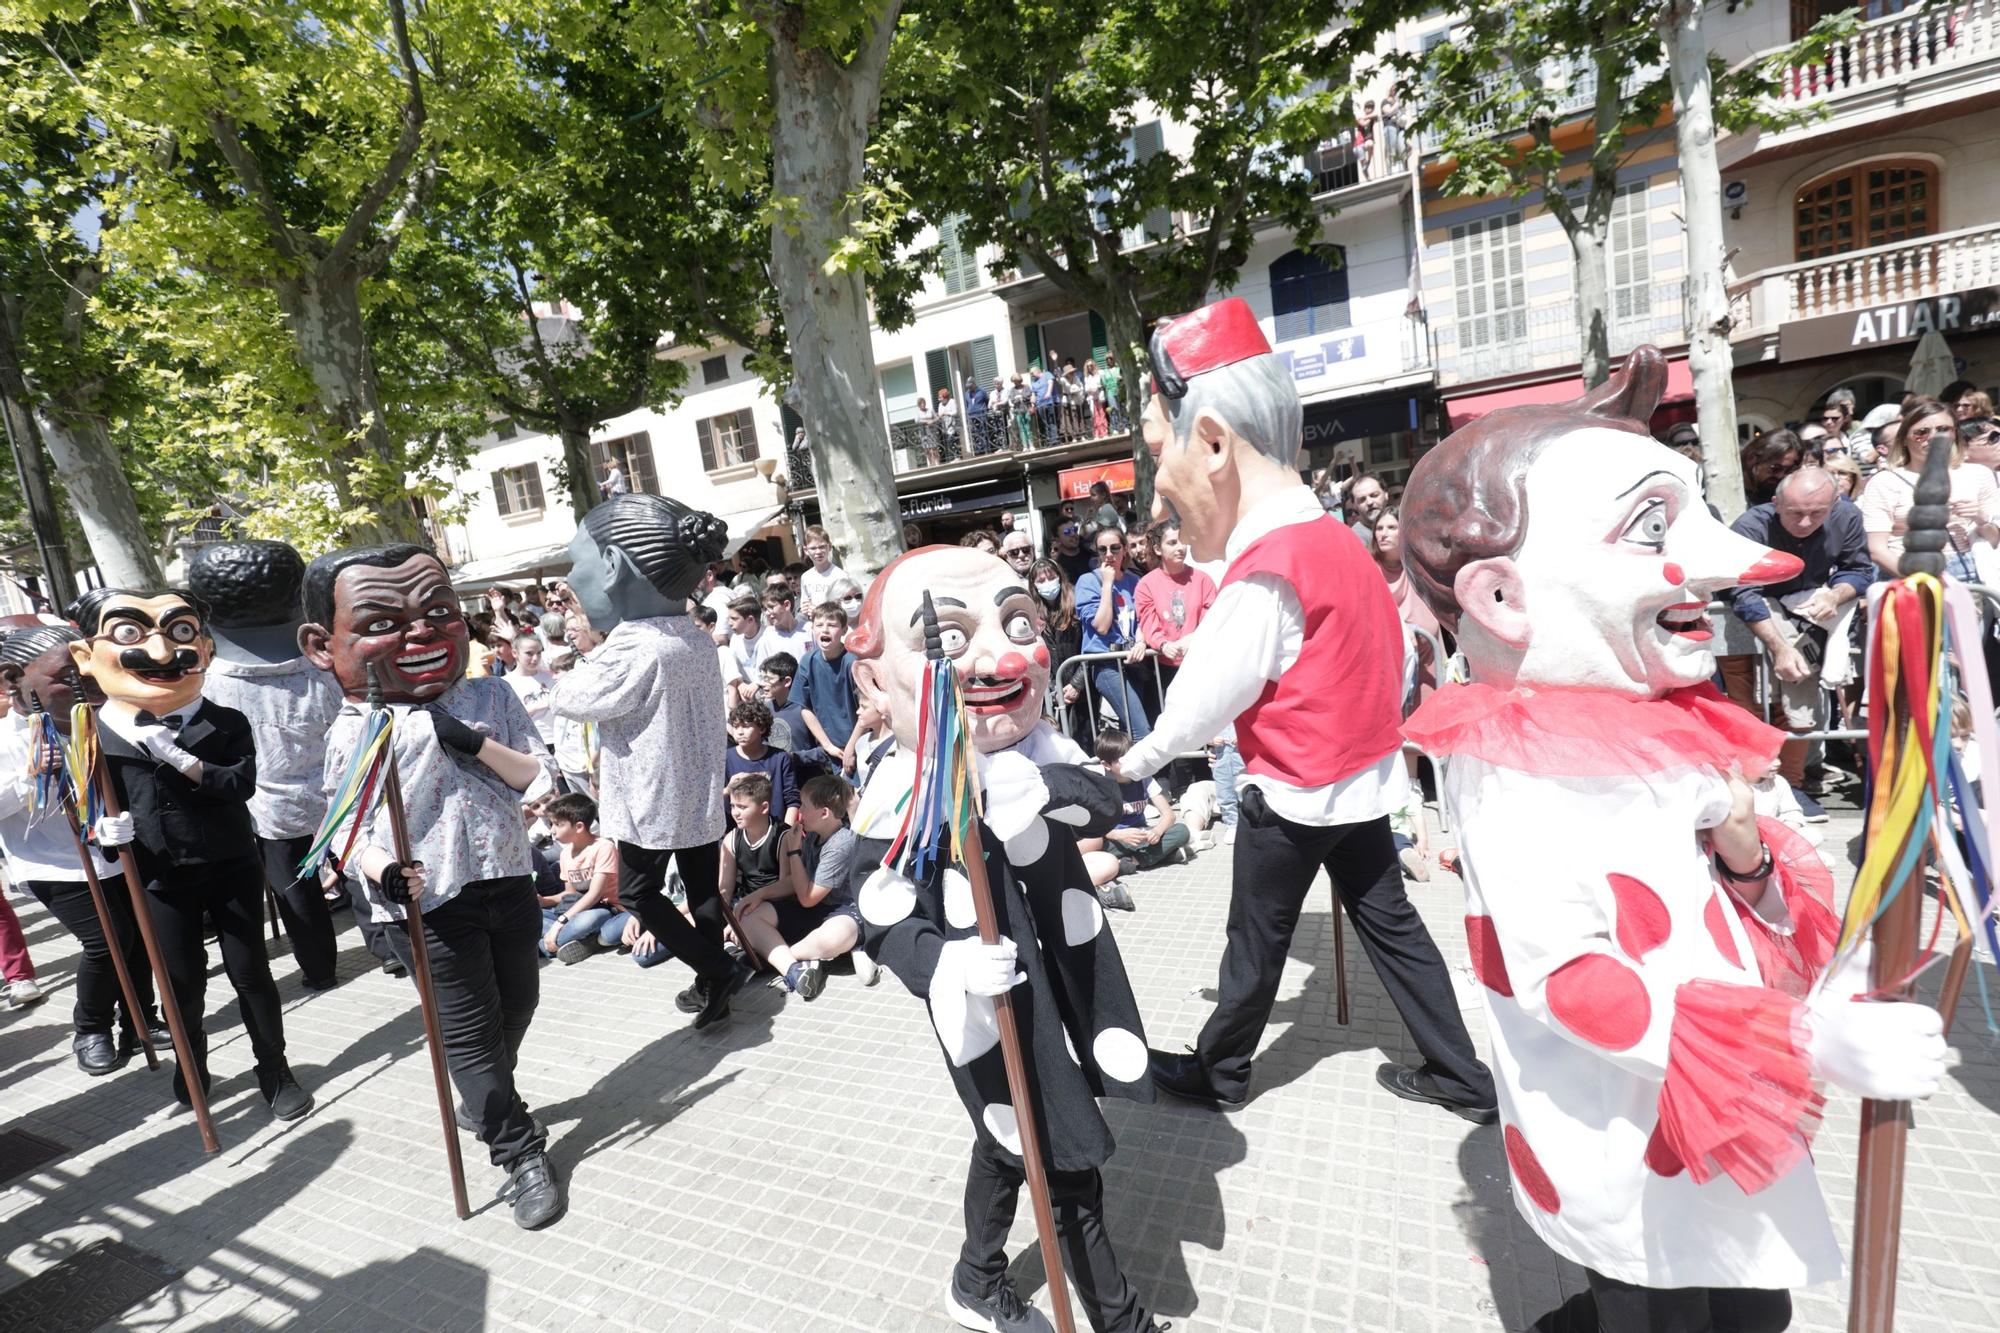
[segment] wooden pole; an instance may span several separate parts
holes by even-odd
[[[144,1008],[138,1001],[136,987],[125,960],[124,951],[110,914],[104,890],[83,837],[82,829],[71,798],[66,795],[63,799],[64,811],[95,911],[106,940],[127,1013],[143,1050],[149,1070],[159,1069],[159,1058],[152,1041]],[[128,895],[135,892],[128,881]]]
[[[1021,1155],[1035,1219],[1058,1333],[1074,1333],[1065,1275],[1039,1139],[1039,1130],[1010,994],[1005,991],[994,999],[1000,1043],[1011,1100],[1015,1109]],[[978,824],[968,827],[962,853],[981,940],[988,945],[999,943],[1000,934]]]
[[[153,972],[161,1006],[169,1031],[181,1074],[206,1152],[217,1153],[220,1146],[211,1122],[199,1063],[194,1059],[193,1048],[154,927],[144,879],[140,874],[130,844],[118,848],[119,859],[130,890],[136,919]],[[100,753],[92,778],[105,814],[116,817],[124,812]]]
[[[411,949],[412,974],[418,993],[442,1126],[455,1211],[461,1221],[471,1217],[449,1079],[422,921],[419,895],[413,895],[406,905],[407,931]],[[383,780],[383,804],[389,816],[397,860],[407,866],[411,859],[410,842],[404,813],[393,728],[386,744]],[[370,667],[371,682],[376,682],[375,671]],[[379,695],[370,702],[380,706]]]

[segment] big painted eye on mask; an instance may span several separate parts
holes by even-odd
[[[1664,500],[1655,499],[1646,503],[1628,524],[1621,537],[1635,544],[1648,547],[1656,551],[1663,548],[1670,520]]]

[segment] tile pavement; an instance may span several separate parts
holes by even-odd
[[[72,1154],[0,1187],[0,1293],[98,1237],[113,1236],[177,1264],[187,1277],[118,1321],[126,1328],[362,1330],[930,1330],[947,1328],[937,1303],[960,1237],[959,1192],[970,1135],[919,1005],[890,978],[872,990],[841,974],[812,1006],[763,988],[746,994],[721,1032],[697,1035],[670,1002],[687,975],[673,965],[646,973],[613,956],[549,970],[520,1075],[572,1190],[569,1217],[546,1233],[524,1235],[490,1199],[499,1175],[467,1139],[473,1219],[452,1219],[420,1026],[409,986],[376,973],[349,931],[338,990],[307,997],[287,956],[276,960],[294,1065],[320,1100],[315,1114],[291,1127],[274,1126],[254,1092],[246,1046],[220,971],[211,979],[220,1155],[204,1161],[190,1118],[169,1110],[166,1077],[135,1066],[108,1080],[85,1080],[68,1059],[65,1023],[74,951],[54,923],[28,902],[22,916],[55,999],[35,1010],[0,1015],[0,1126],[17,1124],[74,1146]],[[1414,1057],[1359,948],[1349,948],[1352,1023],[1334,1022],[1329,896],[1321,889],[1303,919],[1248,1108],[1226,1115],[1173,1105],[1108,1107],[1121,1147],[1106,1173],[1111,1230],[1133,1278],[1156,1309],[1187,1333],[1521,1330],[1580,1285],[1514,1218],[1497,1133],[1382,1094],[1372,1076],[1379,1061]],[[2000,1059],[1973,994],[1957,1031],[1963,1061],[1920,1118],[1911,1158],[1899,1328],[1912,1333],[1993,1328],[2000,1320],[1999,1200]],[[1154,1043],[1190,1040],[1210,1004],[1230,876],[1226,851],[1135,881],[1140,911],[1113,918]],[[1461,985],[1476,1040],[1485,1036],[1464,955],[1457,881],[1443,875],[1413,891]],[[1851,1211],[1856,1103],[1834,1095],[1817,1154],[1844,1235]],[[1844,1292],[1824,1287],[1801,1296],[1797,1329],[1825,1333],[1843,1328]],[[1046,1306],[1026,1203],[1014,1235],[1016,1277]],[[1852,815],[1836,812],[1835,839],[1854,832]]]

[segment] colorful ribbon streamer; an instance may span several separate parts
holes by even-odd
[[[928,660],[918,690],[919,714],[915,787],[900,828],[882,863],[897,869],[913,882],[925,882],[936,866],[951,863],[980,813],[978,787],[974,777],[970,735],[955,667],[947,659]]]
[[[333,859],[338,866],[344,866],[360,834],[375,812],[382,793],[381,777],[385,769],[393,732],[393,717],[387,708],[371,709],[364,732],[332,797],[322,823],[297,869],[302,874],[313,873],[345,826],[346,836]]]

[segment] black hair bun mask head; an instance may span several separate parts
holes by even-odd
[[[205,604],[213,624],[224,629],[285,625],[297,622],[302,616],[301,591],[306,566],[298,551],[284,542],[264,540],[224,542],[202,548],[189,560],[189,590]]]

